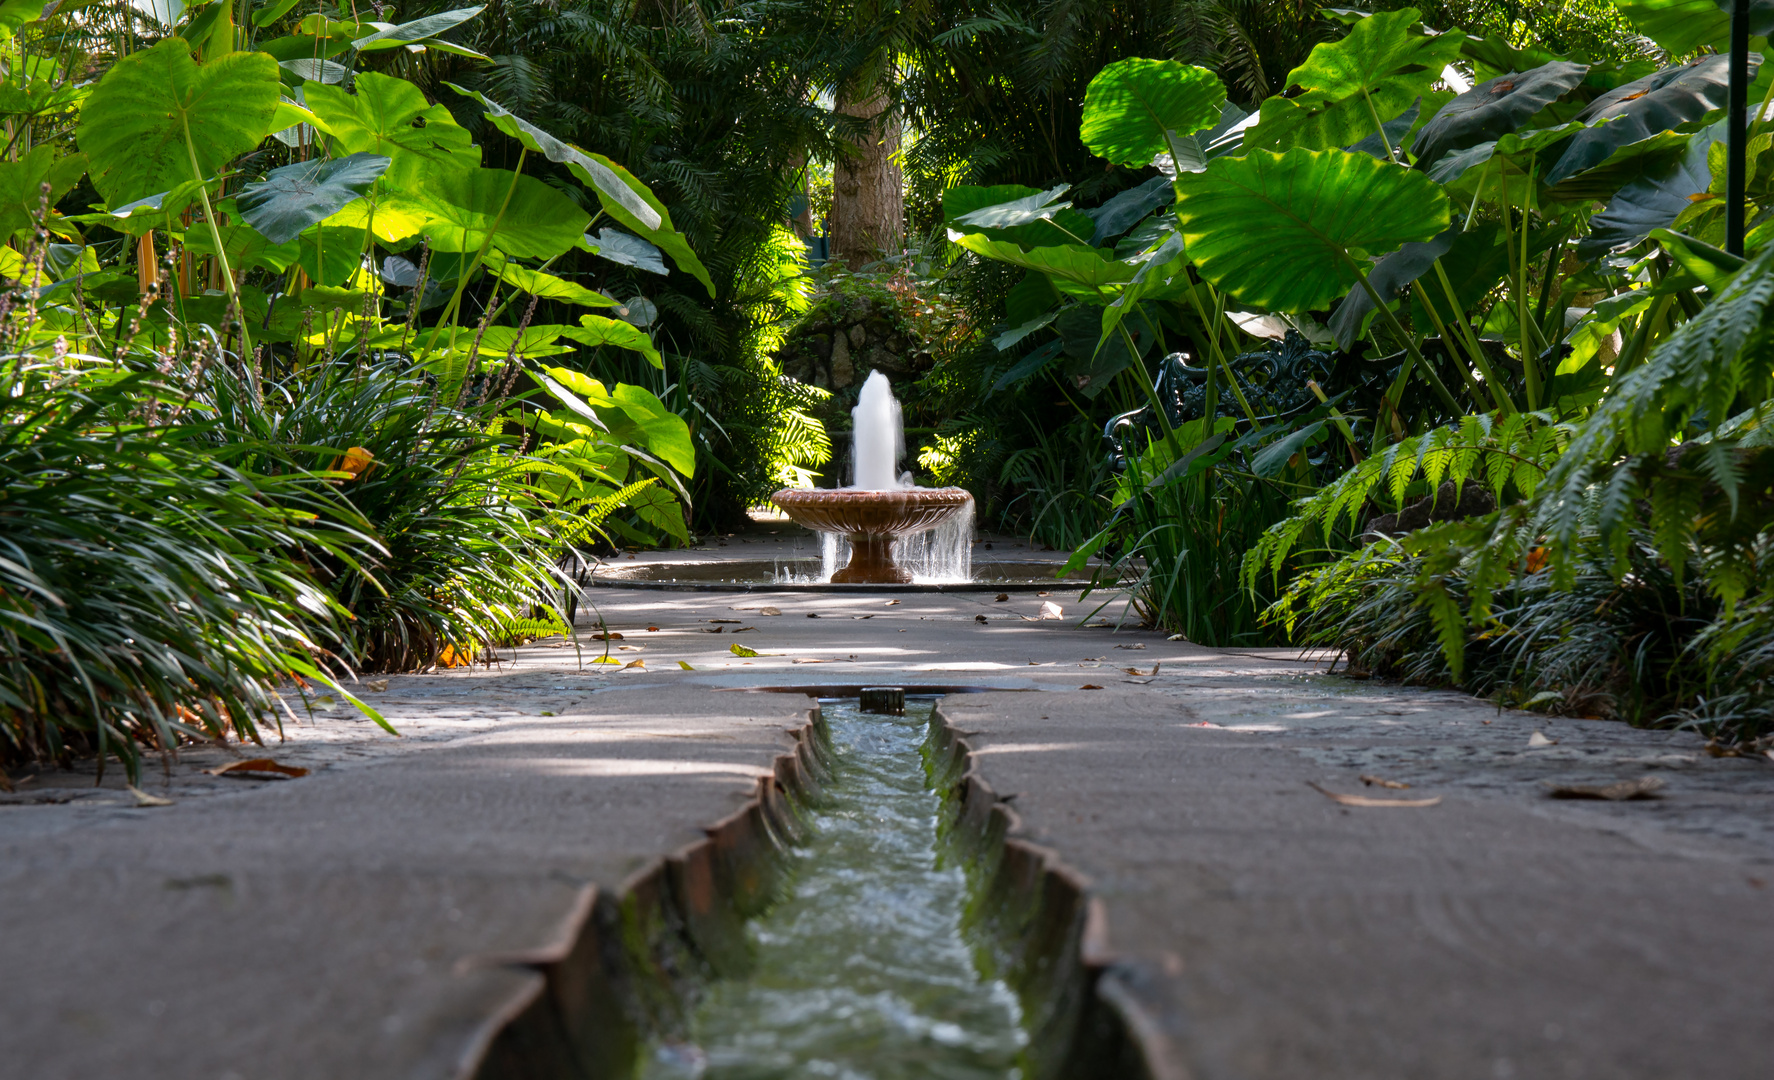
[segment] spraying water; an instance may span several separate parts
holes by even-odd
[[[898,464],[905,454],[903,416],[900,404],[891,391],[889,380],[877,371],[871,371],[860,392],[857,406],[852,410],[854,479],[853,487],[865,490],[890,490],[912,486],[909,477],[898,474]]]

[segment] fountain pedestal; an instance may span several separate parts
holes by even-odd
[[[772,502],[796,522],[814,530],[844,535],[853,546],[850,564],[832,575],[833,583],[903,584],[912,582],[912,575],[893,560],[892,541],[901,536],[929,530],[959,512],[973,500],[965,488],[913,488],[878,490],[844,489],[785,489],[772,496]]]

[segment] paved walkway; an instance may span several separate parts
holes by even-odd
[[[1774,762],[1707,757],[1693,736],[1499,712],[1464,697],[1328,679],[1286,651],[1217,653],[1135,630],[1077,627],[1078,596],[592,591],[620,667],[554,642],[518,649],[498,669],[393,678],[374,698],[403,733],[394,740],[334,702],[267,748],[280,762],[311,769],[303,779],[254,783],[202,772],[242,755],[233,748],[189,751],[142,786],[172,806],[139,807],[114,772],[95,790],[90,771],[41,773],[0,799],[0,935],[9,974],[0,993],[0,1072],[35,1078],[452,1076],[535,977],[501,962],[555,945],[590,886],[612,889],[746,800],[806,716],[806,697],[725,690],[890,683],[951,690],[941,709],[976,745],[984,776],[1020,813],[1028,836],[1083,872],[1105,903],[1118,973],[1168,1039],[1170,1075],[1209,1078],[1378,1077],[1749,1077],[1770,1075],[1774,955]],[[1662,799],[1612,804],[1551,799],[1545,785],[1645,778],[1667,778]],[[1442,800],[1421,809],[1343,806],[1309,784],[1333,793]],[[1040,619],[1042,603],[1062,605],[1066,619]],[[1365,774],[1409,789],[1364,786]]]

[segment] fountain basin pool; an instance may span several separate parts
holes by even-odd
[[[1092,581],[1088,570],[1062,578],[1054,576],[1064,565],[1054,561],[982,561],[975,559],[970,580],[903,584],[869,584],[820,581],[824,563],[818,558],[730,559],[675,562],[656,561],[610,562],[598,566],[589,583],[594,587],[637,588],[689,591],[768,591],[779,590],[840,592],[998,592],[1079,591]]]

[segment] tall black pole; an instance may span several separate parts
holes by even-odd
[[[1735,0],[1731,20],[1728,96],[1728,124],[1726,196],[1726,251],[1740,257],[1744,251],[1745,227],[1744,215],[1746,180],[1746,113],[1748,82],[1749,0]]]

